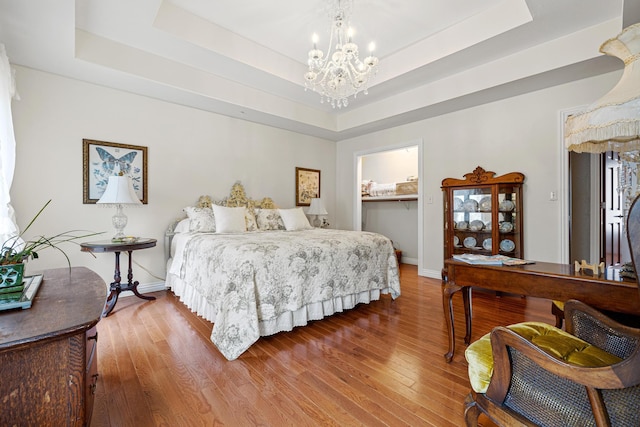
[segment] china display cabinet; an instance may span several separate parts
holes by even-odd
[[[522,173],[514,172],[499,176],[478,166],[473,172],[465,174],[463,179],[447,178],[442,181],[444,216],[444,258],[448,259],[457,254],[495,255],[500,254],[515,258],[524,258],[522,187],[525,178]]]

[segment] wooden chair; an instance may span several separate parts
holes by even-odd
[[[473,389],[465,401],[465,418],[467,426],[477,426],[479,413],[484,413],[500,426],[640,426],[640,330],[623,325],[577,301],[568,301],[564,307],[566,332],[552,326],[536,322],[526,322],[506,327],[497,327],[492,332],[469,346],[465,352],[469,365],[469,374]],[[640,267],[640,202],[636,199],[628,213],[627,232],[634,268]]]

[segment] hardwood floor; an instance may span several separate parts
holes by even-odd
[[[401,270],[401,296],[394,302],[387,294],[380,300],[271,337],[263,337],[235,361],[227,361],[209,340],[212,325],[193,314],[169,292],[156,292],[156,301],[144,301],[134,297],[122,298],[111,315],[99,322],[99,378],[91,426],[267,426],[304,425],[429,426],[463,426],[463,402],[470,389],[464,355],[462,311],[459,294],[454,298],[458,350],[452,362],[447,365],[443,356],[447,349],[447,338],[441,302],[440,281],[417,276],[417,267],[403,264]],[[474,292],[474,340],[495,327],[531,319],[554,324],[548,300],[510,296],[496,297],[491,293]]]

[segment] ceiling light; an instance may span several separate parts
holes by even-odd
[[[378,58],[372,55],[375,46],[372,42],[369,46],[369,54],[362,62],[359,58],[358,47],[353,41],[353,30],[350,26],[349,18],[354,0],[328,0],[330,4],[330,13],[331,25],[329,43],[326,57],[323,51],[317,48],[318,37],[315,33],[312,39],[314,48],[308,52],[308,71],[305,75],[305,90],[310,88],[321,95],[321,103],[328,101],[334,109],[348,106],[348,98],[353,95],[354,99],[361,90],[366,96],[369,82],[377,70]]]

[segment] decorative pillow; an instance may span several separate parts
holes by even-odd
[[[246,208],[242,207],[227,207],[212,205],[214,215],[216,222],[216,233],[231,233],[244,232],[247,230],[245,216],[246,212]]]
[[[248,231],[256,231],[258,228],[255,215],[252,209],[247,208],[246,211],[245,215],[246,229]]]
[[[284,224],[281,217],[278,209],[256,209],[256,219],[259,230],[284,230],[285,228]]]
[[[183,208],[190,220],[189,231],[202,232],[216,232],[216,223],[213,212],[211,208],[189,207]]]
[[[311,229],[313,228],[310,224],[302,208],[293,208],[291,209],[279,209],[279,213],[281,217],[285,227],[287,231],[304,230]]]

